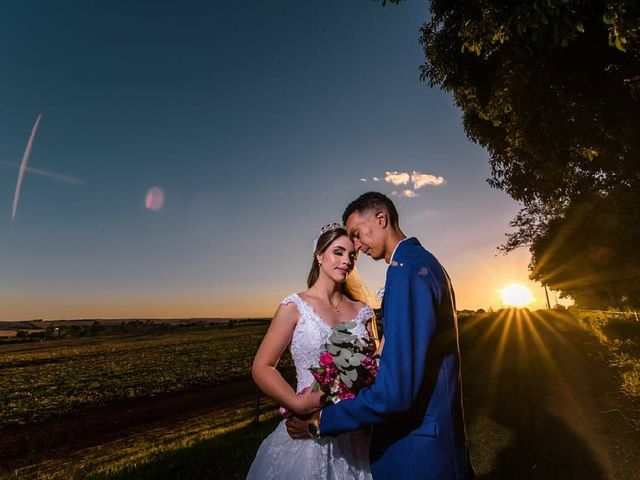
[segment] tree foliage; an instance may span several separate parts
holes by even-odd
[[[451,92],[457,105],[462,109],[465,133],[489,152],[492,174],[489,182],[524,205],[512,224],[516,229],[501,247],[506,251],[527,245],[532,251],[531,277],[583,303],[593,306],[640,304],[640,73],[640,2],[636,0],[431,0],[431,18],[422,26],[420,40],[427,60],[420,70],[422,80]]]

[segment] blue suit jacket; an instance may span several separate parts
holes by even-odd
[[[375,384],[360,391],[356,398],[323,408],[319,430],[322,435],[334,435],[372,425],[371,466],[374,479],[412,480],[417,479],[459,480],[473,478],[473,470],[469,461],[463,417],[457,318],[453,291],[447,274],[435,257],[421,246],[416,238],[408,238],[398,246],[387,272],[383,305],[383,316],[385,343]]]

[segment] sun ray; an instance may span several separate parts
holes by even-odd
[[[516,325],[516,329],[518,352],[518,360],[520,371],[528,371],[530,364],[530,353],[528,344],[528,340],[524,332],[524,324],[527,320],[528,316],[524,311],[518,311]]]
[[[510,335],[510,330],[511,330],[515,315],[513,310],[508,310],[506,315],[506,319],[503,325],[503,327],[497,347],[495,354],[491,363],[490,370],[493,373],[497,373],[502,365],[502,359],[504,355],[507,343],[507,340]]]
[[[542,315],[538,315],[539,325],[551,334],[562,344],[563,348],[567,348],[576,351],[577,349],[573,343],[571,342],[562,334],[557,325],[559,323],[569,323],[565,316],[551,310]]]
[[[505,311],[500,311],[492,320],[490,325],[478,339],[475,343],[474,348],[470,355],[470,360],[473,361],[480,360],[480,356],[484,355],[486,351],[486,344],[490,341],[492,337],[494,332],[499,328],[503,320],[506,315]],[[487,315],[483,317],[485,319],[489,316]]]
[[[489,368],[490,378],[487,387],[487,399],[490,405],[495,405],[497,391],[500,386],[500,375],[504,366],[502,362],[508,341],[510,331],[514,317],[514,310],[507,310],[499,313],[495,320],[496,325],[502,325],[502,328],[496,349]]]
[[[563,376],[551,352],[542,339],[537,327],[533,320],[533,316],[532,315],[527,323],[530,337],[533,341],[533,345],[537,350],[539,354],[538,356],[542,359],[543,366],[548,373],[557,381],[566,386],[566,382],[563,380]],[[540,315],[537,313],[536,317]]]
[[[490,314],[486,312],[484,313],[480,313],[476,314],[472,317],[464,321],[459,323],[459,331],[460,335],[475,328],[480,323],[486,319]]]

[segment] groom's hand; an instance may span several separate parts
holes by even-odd
[[[307,439],[311,438],[307,428],[307,423],[310,415],[299,416],[293,415],[287,419],[286,423],[287,431],[291,438],[296,439]]]
[[[294,439],[310,439],[312,436],[309,431],[309,423],[317,421],[320,412],[319,410],[309,415],[301,416],[293,415],[286,421],[287,433]]]

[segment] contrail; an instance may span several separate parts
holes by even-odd
[[[85,186],[88,184],[85,181],[76,177],[71,176],[57,173],[36,168],[27,166],[25,169],[25,172],[31,173],[71,184]],[[18,167],[19,165],[12,163],[0,160],[0,165],[3,165],[13,167]]]
[[[29,157],[31,152],[33,141],[37,132],[38,127],[43,114],[40,113],[37,118],[34,125],[25,150],[20,166],[16,188],[14,196],[12,212],[12,221],[14,220],[16,215],[19,199],[22,184]]]

